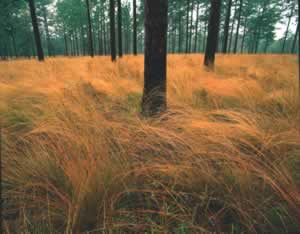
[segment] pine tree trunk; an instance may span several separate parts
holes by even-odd
[[[267,51],[269,44],[269,39],[267,39],[265,44],[264,51],[265,55],[267,52]]]
[[[76,55],[79,56],[80,54],[79,47],[78,38],[76,30],[75,29],[74,35],[75,41]]]
[[[188,53],[188,49],[189,41],[188,43],[189,39],[189,10],[190,0],[187,0],[187,4],[186,8],[187,6],[186,15],[186,44],[185,53]]]
[[[48,56],[51,56],[52,54],[52,46],[50,38],[49,30],[48,25],[47,15],[47,11],[45,6],[44,5],[42,9],[43,13],[44,25],[45,26],[46,38],[47,44]]]
[[[282,48],[281,53],[284,53],[285,51],[285,47],[287,38],[290,25],[292,16],[293,16],[293,13],[295,5],[293,5],[293,7],[291,9],[290,15],[288,20],[288,24],[286,30],[284,39]]]
[[[208,30],[207,43],[206,50],[205,54],[204,65],[210,68],[210,69],[214,69],[215,53],[217,49],[218,41],[219,28],[220,14],[221,0],[211,0],[211,5],[209,23]]]
[[[297,27],[293,41],[291,51],[291,53],[295,53],[295,51],[296,43],[299,31],[299,23],[298,21]]]
[[[241,17],[242,10],[243,0],[240,0],[239,14],[238,19],[238,23],[236,31],[236,35],[234,49],[234,54],[237,53],[237,48],[238,42],[239,32]]]
[[[232,20],[233,20],[232,22],[230,34],[229,45],[227,49],[227,50],[230,54],[232,45],[233,34],[235,23],[235,22],[237,11],[236,7],[237,8],[235,5],[234,12],[234,16]]]
[[[38,25],[35,8],[34,0],[29,0],[29,4],[31,17],[33,30],[34,34],[35,42],[39,61],[43,61],[44,59],[44,55],[41,43],[40,33],[39,30]]]
[[[228,4],[227,9],[225,22],[224,29],[224,40],[222,52],[225,53],[227,53],[228,41],[229,26],[230,22],[231,9],[232,5],[232,0],[228,0]]]
[[[110,0],[110,38],[111,56],[111,60],[114,62],[116,59],[116,50],[115,33],[115,0]]]
[[[89,0],[86,0],[87,15],[88,21],[88,34],[89,48],[89,52],[91,57],[94,57],[93,39],[92,29],[91,20],[90,9]]]
[[[144,91],[142,103],[142,114],[146,117],[153,117],[166,110],[166,85],[167,45],[168,9],[168,0],[145,0],[145,52]]]
[[[244,28],[244,29],[241,45],[241,53],[243,53],[244,49],[244,44],[246,33],[247,18],[248,17],[245,17]]]
[[[204,30],[203,43],[203,52],[205,52],[206,48],[206,43],[207,39],[206,41],[207,38],[208,24],[209,23],[205,22]]]
[[[69,54],[68,46],[67,37],[65,29],[65,25],[64,27],[64,37],[65,51],[65,55],[68,56]]]
[[[117,0],[118,8],[118,52],[120,59],[123,55],[122,40],[122,9],[121,0]]]
[[[14,31],[11,31],[12,45],[13,43],[14,56],[17,58],[18,55],[16,43],[15,36],[13,32]]]
[[[179,31],[178,40],[178,53],[181,53],[182,51],[182,27],[181,18],[180,16],[179,23],[179,28],[178,26]]]
[[[194,48],[193,50],[195,54],[197,51],[198,35],[199,19],[199,13],[200,5],[198,2],[197,6],[196,15],[195,32],[195,37],[194,44]]]
[[[136,4],[136,0],[133,0],[133,54],[136,55],[137,55],[137,17],[136,8],[137,8]]]
[[[190,21],[189,40],[188,52],[191,53],[192,43],[193,27],[193,13],[194,5],[194,1],[192,0],[191,11],[190,15],[191,15]]]

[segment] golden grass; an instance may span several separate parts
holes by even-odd
[[[2,153],[5,232],[53,233],[106,232],[166,233],[247,232],[291,233],[299,229],[300,211],[300,113],[297,94],[297,56],[267,55],[218,55],[216,68],[213,74],[202,67],[203,55],[169,55],[168,60],[168,112],[157,119],[144,119],[139,115],[143,81],[143,57],[126,56],[113,65],[108,57],[52,58],[43,63],[32,60],[0,62],[0,113],[2,129]]]

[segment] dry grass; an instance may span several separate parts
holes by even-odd
[[[143,78],[143,57],[128,56],[113,65],[108,57],[86,58],[50,58],[44,64],[31,60],[0,62],[0,113],[2,129],[2,151],[4,211],[4,230],[8,233],[76,233],[90,231],[89,233],[194,233],[219,232],[238,233],[242,232],[295,233],[300,227],[300,123],[300,112],[297,100],[297,61],[295,56],[259,55],[218,56],[215,73],[207,72],[201,65],[202,55],[170,55],[168,62],[168,93],[169,111],[158,119],[144,119],[139,115]]]

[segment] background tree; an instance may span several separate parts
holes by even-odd
[[[136,0],[133,0],[133,54],[136,55],[137,55],[137,17],[136,8],[137,10]]]
[[[90,56],[93,57],[94,57],[94,53],[93,38],[92,27],[90,11],[90,7],[89,0],[86,0],[87,17],[88,21],[88,34],[89,48]]]
[[[34,35],[36,46],[38,58],[39,61],[43,61],[44,59],[44,55],[41,42],[39,29],[37,20],[36,11],[35,7],[34,0],[29,0],[29,5],[32,22],[33,32],[34,30]]]
[[[142,102],[142,114],[145,116],[155,116],[166,109],[166,76],[167,46],[168,4],[168,0],[145,0],[145,43],[144,86],[144,90]]]
[[[114,0],[110,0],[110,37],[111,55],[111,60],[114,62],[116,59],[116,53],[115,36],[115,4]]]
[[[119,57],[121,58],[123,56],[122,39],[122,7],[121,0],[117,0],[118,6],[118,49]]]
[[[227,8],[226,12],[226,16],[224,28],[224,40],[222,52],[225,53],[227,53],[228,41],[229,26],[231,13],[232,0],[228,0]]]

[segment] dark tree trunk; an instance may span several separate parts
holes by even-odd
[[[228,4],[227,9],[225,22],[224,29],[224,40],[222,52],[225,53],[227,53],[228,41],[229,26],[230,22],[231,9],[232,5],[232,0],[228,0]]]
[[[160,113],[166,110],[167,103],[166,102],[166,76],[167,48],[168,2],[167,0],[145,0],[145,53],[144,90],[142,105],[142,114],[147,117],[156,116]]]
[[[118,52],[120,59],[123,55],[122,40],[122,9],[121,0],[117,0],[118,8]]]
[[[187,3],[186,8],[187,6],[186,15],[187,18],[186,19],[186,44],[185,53],[188,53],[189,39],[189,10],[190,0],[187,0]]]
[[[115,0],[110,0],[110,38],[111,56],[111,60],[114,62],[116,59],[116,50],[115,33]]]
[[[295,51],[296,43],[299,31],[299,22],[298,22],[296,31],[293,41],[291,51],[291,53],[295,53]]]
[[[89,0],[86,0],[87,13],[88,23],[88,34],[89,48],[89,52],[91,57],[94,57],[93,39],[92,29],[91,20],[90,9]]]
[[[208,30],[207,43],[206,50],[205,54],[204,65],[210,68],[210,69],[214,69],[215,53],[217,49],[218,41],[219,26],[220,16],[220,12],[221,0],[211,0],[211,5],[209,23]]]
[[[285,51],[285,46],[287,38],[290,25],[291,19],[292,18],[295,5],[293,5],[293,7],[291,9],[290,16],[289,14],[288,24],[286,30],[284,39],[281,53],[284,53]]]
[[[240,5],[239,9],[238,22],[236,31],[236,35],[234,47],[234,51],[232,52],[237,53],[237,48],[238,42],[239,32],[241,17],[243,2],[243,0],[240,0]]]
[[[44,55],[41,43],[40,33],[39,30],[38,25],[35,8],[34,0],[29,0],[29,4],[31,17],[33,30],[34,34],[35,42],[39,61],[43,61],[44,59]]]
[[[137,17],[136,8],[137,8],[136,4],[136,0],[133,0],[133,54],[136,55],[137,55]]]

